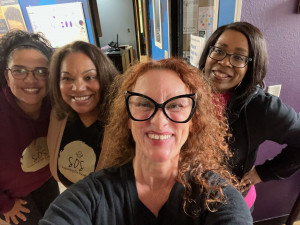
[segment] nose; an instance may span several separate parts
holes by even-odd
[[[39,80],[35,77],[35,76],[32,71],[28,71],[28,73],[24,80],[26,82],[32,82],[30,83],[35,82]]]
[[[72,91],[81,91],[86,90],[86,86],[84,81],[81,79],[77,80],[72,84]]]
[[[151,119],[150,122],[156,126],[156,127],[160,129],[161,128],[162,128],[167,124],[169,120],[163,112],[163,111],[160,107],[155,114]]]
[[[226,55],[224,59],[218,61],[218,63],[222,65],[223,66],[233,67],[232,66],[230,62],[230,56],[228,55]]]

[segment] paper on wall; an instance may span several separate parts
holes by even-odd
[[[183,3],[183,19],[184,17],[183,32],[185,34],[195,33],[197,32],[198,20],[198,0],[184,0]]]
[[[198,66],[201,54],[202,54],[203,49],[205,45],[205,38],[196,36],[195,35],[191,35],[190,48],[190,64],[198,68]]]

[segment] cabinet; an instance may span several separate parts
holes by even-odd
[[[108,51],[104,52],[111,60],[119,71],[120,73],[124,73],[130,66],[132,58],[132,48],[130,45],[129,47],[125,46],[125,48],[120,47],[118,51]]]

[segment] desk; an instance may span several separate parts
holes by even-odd
[[[104,51],[104,52],[111,60],[119,71],[119,72],[124,73],[130,65],[130,62],[129,49],[121,49],[121,47],[119,51],[114,51],[108,52],[110,51]]]

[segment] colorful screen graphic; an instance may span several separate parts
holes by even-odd
[[[32,28],[34,32],[42,32],[48,39],[51,42],[52,46],[56,48],[72,42],[76,40],[80,40],[84,41],[89,42],[88,34],[83,11],[82,2],[75,2],[73,3],[69,3],[50,5],[34,6],[30,6],[26,7],[26,8]]]

